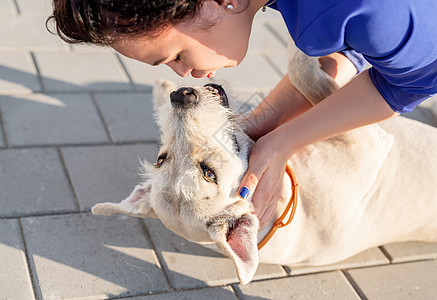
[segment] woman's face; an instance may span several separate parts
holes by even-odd
[[[195,20],[191,20],[170,28],[161,35],[155,38],[144,37],[124,38],[116,40],[112,45],[115,50],[125,56],[151,65],[165,64],[174,70],[179,75],[186,78],[190,73],[193,77],[200,78],[207,76],[212,77],[217,69],[236,66],[242,61],[247,51],[253,15],[249,9],[237,14],[230,13],[213,1],[205,1],[197,18],[205,18],[209,20],[215,20],[213,25],[205,28],[205,24]]]

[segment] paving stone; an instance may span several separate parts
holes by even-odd
[[[94,204],[107,201],[112,202],[119,202],[127,197],[139,181],[138,170],[140,166],[139,159],[155,162],[158,152],[157,146],[153,144],[146,145],[109,146],[91,147],[85,147],[63,148],[62,152],[81,210],[89,210]]]
[[[107,46],[103,46],[91,44],[70,44],[71,51],[82,53],[86,52],[87,53],[113,53],[111,54],[117,53],[111,47]]]
[[[59,37],[48,32],[45,26],[45,22],[46,16],[41,16],[37,15],[33,16],[28,16],[21,15],[17,16],[2,16],[0,19],[0,40],[2,41],[0,45],[0,51],[16,51],[20,52],[32,50],[33,51],[65,51],[66,46]]]
[[[16,15],[16,8],[14,2],[13,4],[13,0],[3,0],[1,1],[0,2],[0,16],[7,16]]]
[[[234,95],[231,90],[231,92],[227,94],[230,99],[230,105],[232,109],[235,114],[246,114],[250,112],[257,106],[262,102],[265,96],[265,93],[257,92],[239,92]],[[273,106],[270,113],[274,110]],[[267,110],[265,113],[269,113]]]
[[[166,264],[164,267],[173,286],[178,289],[220,285],[238,281],[235,268],[232,260],[204,247],[186,240],[167,230],[158,219],[144,219],[148,228],[157,251],[160,252]],[[285,272],[281,266],[268,264],[260,264],[253,280],[284,276]]]
[[[100,94],[94,95],[97,101],[106,123],[113,141],[118,142],[147,141],[159,141],[159,128],[156,126],[153,114],[153,109],[152,96],[150,93],[146,94],[124,94]]]
[[[432,126],[437,127],[437,119],[431,109],[422,106],[418,106],[413,111],[402,114],[403,117],[411,118],[412,119],[425,123]]]
[[[263,22],[254,22],[252,27],[252,31],[249,43],[249,49],[250,53],[261,53],[276,54],[280,54],[285,55],[286,45],[282,44],[280,40],[273,35],[269,27]]]
[[[115,55],[111,53],[80,53],[70,52],[68,53],[36,53],[35,56],[40,69],[44,85],[47,91],[102,91],[106,92],[111,91],[131,91],[128,78],[122,69]]]
[[[289,36],[287,28],[285,23],[282,18],[281,14],[277,11],[272,9],[267,9],[266,12],[260,12],[256,14],[251,35],[255,40],[259,39],[261,43],[265,43],[265,42],[270,40],[271,44],[264,47],[264,52],[270,55],[274,55],[279,53],[283,55],[288,44]],[[258,44],[251,41],[249,50],[251,51],[254,46],[256,50]],[[264,29],[259,29],[256,25],[261,25]]]
[[[237,299],[235,295],[230,287],[217,287],[215,288],[209,288],[193,290],[177,292],[166,293],[162,294],[138,297],[130,298],[128,299],[135,300],[180,300],[203,299],[231,299],[235,300]]]
[[[4,124],[10,146],[41,145],[47,145],[108,142],[109,139],[96,109],[90,96],[85,94],[59,94],[55,95],[34,94],[18,97],[0,96],[0,102]]]
[[[274,36],[284,45],[288,45],[288,43],[291,38],[290,34],[284,21],[280,15],[279,16],[271,18],[266,19],[266,25]]]
[[[77,211],[72,192],[61,163],[59,155],[55,149],[8,149],[0,151],[0,217],[20,216],[25,215],[34,214]]]
[[[240,92],[255,91],[263,92],[271,90],[280,80],[281,78],[271,66],[266,61],[261,55],[252,55],[248,54],[238,68],[221,69],[217,71],[216,75],[213,79],[213,81],[220,84],[224,83],[228,83],[236,90]]]
[[[11,220],[0,220],[0,290],[1,292],[0,299],[34,299],[31,281],[24,252],[24,248],[21,236],[21,232],[19,228],[17,220],[13,219]]]
[[[41,87],[38,80],[35,68],[29,53],[0,53],[0,94],[29,93],[33,91],[41,91]]]
[[[313,266],[301,267],[295,268],[291,266],[287,267],[289,270],[289,274],[295,275],[302,274],[321,272],[331,270],[335,270],[351,268],[363,267],[388,264],[390,263],[386,256],[382,253],[380,249],[376,248],[372,248],[356,255],[352,257],[337,263],[321,266]]]
[[[120,55],[122,61],[128,73],[132,79],[134,83],[137,90],[144,91],[151,91],[156,81],[164,79],[173,82],[178,86],[183,86],[187,85],[192,86],[202,86],[207,83],[212,81],[208,78],[194,78],[190,75],[184,78],[177,75],[172,69],[167,66],[163,65],[157,66],[151,66],[141,62],[131,59],[125,57]]]
[[[419,106],[422,107],[429,109],[434,112],[437,113],[437,95],[436,95],[432,97],[431,97],[420,104]],[[437,118],[437,115],[434,116]]]
[[[50,0],[15,0],[17,3],[21,14],[27,15],[30,14],[36,14],[46,18],[52,13],[52,1]]]
[[[293,299],[331,299],[335,300],[340,299],[360,299],[349,283],[341,272],[331,272],[325,273],[292,277],[255,282],[245,285],[240,285],[236,286],[237,291],[240,295],[240,299]]]
[[[278,74],[283,77],[284,76],[287,74],[288,74],[288,61],[286,55],[268,55],[267,60],[274,70],[275,69]]]
[[[402,262],[415,260],[430,259],[437,259],[437,243],[412,242],[405,242],[401,243],[396,243],[384,245],[383,247],[392,258],[392,262]]]
[[[385,300],[396,299],[434,299],[437,294],[437,277],[434,275],[437,274],[437,261],[423,261],[411,263],[397,264],[384,266],[350,270],[348,272],[364,294],[368,300],[378,299]]]
[[[33,274],[39,286],[38,292],[41,299],[62,299],[69,298],[92,299],[143,294],[152,291],[163,291],[168,289],[167,283],[151,246],[144,235],[143,229],[138,219],[121,216],[110,217],[96,216],[89,214],[72,214],[74,215],[52,216],[27,218],[23,220],[23,229]]]

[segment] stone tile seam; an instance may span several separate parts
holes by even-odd
[[[285,41],[281,36],[268,21],[263,22],[263,23],[265,27],[285,48],[288,46],[288,41]]]
[[[91,213],[91,209],[85,209],[82,211],[75,211],[67,210],[55,212],[40,213],[18,214],[20,215],[10,216],[2,216],[1,215],[0,220],[8,220],[21,219],[32,218],[49,217],[54,216],[52,217],[61,216],[66,216],[84,214]]]
[[[2,115],[1,100],[0,103],[0,129],[2,134],[3,140],[4,145],[7,150],[9,147],[8,139],[7,136],[6,132]]]
[[[197,287],[181,289],[176,289],[164,291],[156,291],[144,293],[140,293],[135,295],[130,295],[118,297],[114,297],[104,298],[107,300],[121,300],[134,298],[144,296],[161,295],[170,294],[178,292],[184,292],[200,290],[205,290],[209,289],[220,288],[231,287],[232,292],[233,290],[232,285],[233,283],[231,284],[212,286]],[[235,292],[234,291],[234,295],[239,299],[235,294]]]
[[[78,199],[76,191],[75,191],[73,183],[67,166],[62,152],[60,148],[57,148],[57,152],[59,156],[60,161],[65,175],[69,186],[72,193],[75,205],[78,211],[80,212],[81,210],[80,204]]]
[[[152,95],[152,88],[145,90],[134,91],[130,90],[119,90],[107,91],[99,90],[93,91],[89,90],[65,91],[52,90],[46,91],[24,91],[10,92],[0,91],[0,97],[11,96],[18,96],[41,95],[54,96],[61,95],[59,96],[68,95],[82,95],[86,94],[91,95],[89,94],[108,95],[123,95],[127,94],[134,95]]]
[[[38,64],[37,60],[34,53],[31,50],[30,54],[33,64],[34,67],[36,71],[36,76],[41,88],[41,91],[46,91],[46,88],[44,83],[42,74],[41,73],[40,68]]]
[[[394,263],[393,262],[393,258],[389,253],[384,247],[385,246],[379,246],[378,248],[382,253],[389,261],[390,264]]]
[[[62,148],[60,149],[67,148],[75,148],[84,147],[88,148],[97,147],[123,146],[144,145],[154,145],[160,142],[157,140],[145,140],[143,141],[122,141],[113,143],[109,142],[87,143],[82,143],[60,144],[40,144],[26,145],[8,146],[8,150],[34,149],[41,149],[39,148],[45,149]]]
[[[111,143],[115,143],[116,141],[115,137],[112,134],[107,123],[103,113],[97,101],[94,93],[91,93],[90,97],[91,97],[93,104],[94,105],[100,120],[104,128],[106,134],[108,138]]]
[[[243,300],[244,298],[244,296],[240,289],[238,288],[238,284],[232,284],[230,285],[235,295],[238,300]]]
[[[23,245],[24,252],[26,260],[26,265],[30,279],[31,282],[34,299],[38,300],[42,297],[40,297],[41,293],[40,287],[38,283],[39,282],[37,272],[33,272],[34,267],[33,264],[33,260],[30,255],[28,251],[27,245],[21,219],[20,217],[19,219],[17,219],[20,231],[21,238]]]
[[[362,290],[352,277],[348,272],[347,270],[341,270],[341,272],[346,281],[349,283],[357,295],[359,297],[363,300],[367,300],[369,298],[367,298]]]
[[[370,265],[353,267],[336,268],[324,270],[322,270],[314,272],[311,271],[307,273],[293,274],[287,274],[283,276],[279,276],[266,278],[262,278],[250,281],[253,282],[261,282],[280,279],[296,277],[304,276],[313,275],[332,272],[348,272],[349,270],[353,270],[371,268],[375,268],[384,267],[392,265],[398,265],[418,262],[427,261],[437,261],[437,259],[433,259],[432,258],[428,259],[414,259],[406,261],[397,262],[391,263],[379,263]],[[228,283],[231,284],[235,284],[233,283]]]
[[[262,55],[262,57],[273,70],[282,78],[282,77],[286,75],[284,74],[283,73],[270,58],[267,54]]]
[[[12,5],[14,9],[14,13],[17,15],[21,15],[21,11],[19,6],[16,0],[9,0]]]
[[[165,260],[160,251],[158,251],[153,240],[149,230],[144,220],[140,219],[139,221],[143,230],[145,236],[148,241],[152,247],[156,258],[160,268],[165,278],[170,291],[172,291],[176,290],[171,281],[170,276],[168,273],[170,271],[165,261]]]
[[[139,90],[136,85],[133,79],[118,53],[114,53],[114,55],[119,65],[122,70],[124,75],[128,81],[130,86],[132,90],[137,91]]]

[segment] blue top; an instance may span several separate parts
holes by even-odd
[[[437,92],[437,0],[277,0],[268,6],[280,11],[287,25],[289,31],[298,48],[310,56],[322,56],[342,50],[361,71],[364,64],[363,56],[373,67],[369,71],[372,81],[378,90],[393,110],[400,113],[411,111],[421,102]]]

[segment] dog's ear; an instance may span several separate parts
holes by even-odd
[[[109,202],[101,203],[94,205],[91,210],[93,214],[98,215],[105,215],[107,216],[118,213],[124,214],[136,217],[152,217],[157,218],[157,217],[150,205],[150,199],[149,201],[151,186],[150,184],[144,184],[142,185],[137,185],[134,189],[132,193],[125,199],[119,203],[113,203]]]
[[[154,108],[155,110],[163,104],[166,103],[170,103],[169,97],[171,92],[175,90],[176,89],[176,85],[172,82],[164,80],[157,80],[153,88],[153,98]]]
[[[228,218],[230,217],[225,215],[214,218],[208,224],[208,231],[212,240],[213,240],[226,256],[230,257],[233,260],[237,270],[238,277],[242,285],[251,282],[259,263],[259,260],[257,244],[257,234],[259,225],[258,220],[251,212],[238,217]]]

